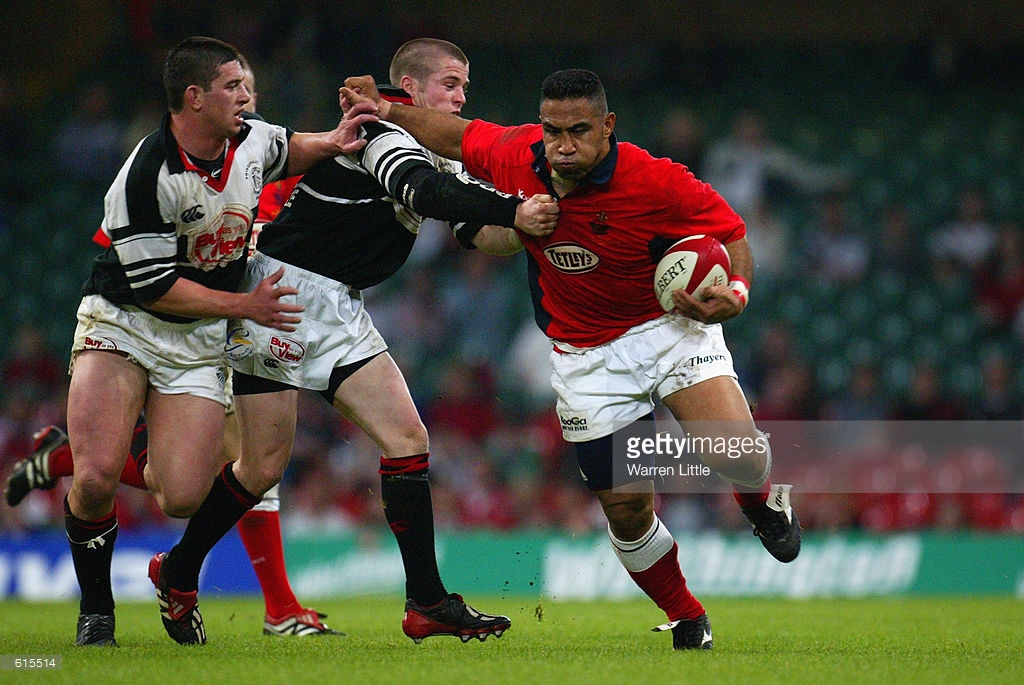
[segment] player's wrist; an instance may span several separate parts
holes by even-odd
[[[740,301],[743,307],[746,307],[749,301],[749,294],[750,284],[748,280],[742,276],[734,274],[730,276],[728,286]]]

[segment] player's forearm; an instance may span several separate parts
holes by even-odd
[[[386,119],[408,131],[425,147],[445,158],[462,161],[461,143],[463,134],[470,121],[451,114],[425,108],[391,103],[390,109],[382,110]]]
[[[333,157],[338,153],[331,141],[328,133],[301,133],[297,132],[290,135],[288,148],[287,177],[303,174],[319,162]]]
[[[472,223],[514,226],[517,218],[517,209],[522,201],[462,174],[436,171],[433,167],[420,166],[412,169],[401,178],[393,195],[420,215],[448,221],[463,221]]]
[[[523,249],[523,245],[515,229],[499,226],[487,225],[482,227],[473,239],[473,245],[482,252],[497,256],[506,256],[514,254]]]
[[[186,278],[178,278],[169,290],[156,300],[146,303],[148,309],[161,313],[190,318],[244,318],[244,294],[210,289]]]
[[[754,263],[751,249],[745,237],[725,244],[725,248],[729,254],[732,275],[740,276],[750,283],[753,277],[753,267]]]
[[[361,126],[378,120],[377,116],[370,113],[374,108],[369,102],[354,106],[333,131],[314,133],[293,133],[289,138],[286,177],[302,174],[318,163],[341,154],[354,153],[366,145],[360,134]]]

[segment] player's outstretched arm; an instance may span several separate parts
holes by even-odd
[[[461,143],[463,134],[470,121],[446,112],[389,102],[380,98],[371,76],[348,77],[339,92],[347,118],[359,103],[367,103],[377,107],[376,113],[381,119],[392,122],[405,129],[424,146],[442,157],[462,161]]]
[[[437,170],[419,143],[405,130],[391,124],[381,122],[365,126],[367,144],[361,155],[357,156],[361,165],[374,176],[393,198],[419,215],[449,221],[458,221],[482,225],[517,226],[519,221],[533,229],[542,227],[546,221],[553,223],[557,218],[548,218],[555,209],[536,207],[536,200],[524,214],[518,210],[524,201],[512,195],[502,192],[463,173],[442,172]]]
[[[370,103],[362,103],[356,107],[352,107],[340,121],[337,127],[331,131],[316,133],[293,133],[289,140],[289,150],[287,176],[292,176],[304,173],[318,162],[343,154],[356,152],[367,144],[360,136],[360,127],[368,123],[378,121],[375,107]]]

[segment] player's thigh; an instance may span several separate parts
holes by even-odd
[[[716,471],[727,471],[737,466],[737,459],[729,457],[729,452],[710,448],[721,443],[720,438],[727,444],[753,444],[759,436],[744,395],[737,381],[732,376],[716,376],[679,390],[663,398],[663,402],[691,438],[709,438],[716,442],[695,441],[695,444],[708,447],[698,450],[698,455],[705,464]]]
[[[135,424],[145,400],[147,379],[145,371],[123,355],[106,351],[87,350],[76,353],[68,394],[67,420],[76,476],[81,481],[94,478],[117,481],[127,456]]]
[[[740,425],[753,424],[748,404],[741,388],[735,378],[725,375],[710,378],[676,391],[662,399],[664,404],[678,421],[714,421],[735,422]]]
[[[241,452],[235,466],[237,475],[242,482],[252,484],[263,491],[278,481],[290,458],[296,429],[298,391],[294,388],[273,391],[234,395],[235,408],[240,434]]]
[[[400,457],[427,452],[429,448],[427,433],[413,401],[404,377],[397,365],[388,353],[378,355],[342,382],[334,396],[334,406],[363,430],[379,445],[387,457]]]
[[[149,437],[148,460],[148,482],[162,497],[161,506],[180,515],[184,509],[194,509],[204,499],[212,481],[222,466],[222,450],[225,416],[223,404],[210,399],[189,394],[167,394],[151,389],[146,404],[146,414]]]

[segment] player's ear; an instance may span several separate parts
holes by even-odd
[[[418,82],[412,77],[408,75],[403,75],[400,80],[398,86],[403,90],[414,98],[418,95]]]
[[[204,91],[199,85],[191,85],[185,90],[183,102],[185,106],[194,111],[198,111],[202,108]]]
[[[608,112],[604,119],[603,126],[603,132],[605,137],[609,137],[612,133],[614,129],[615,124],[616,116],[614,112]]]

